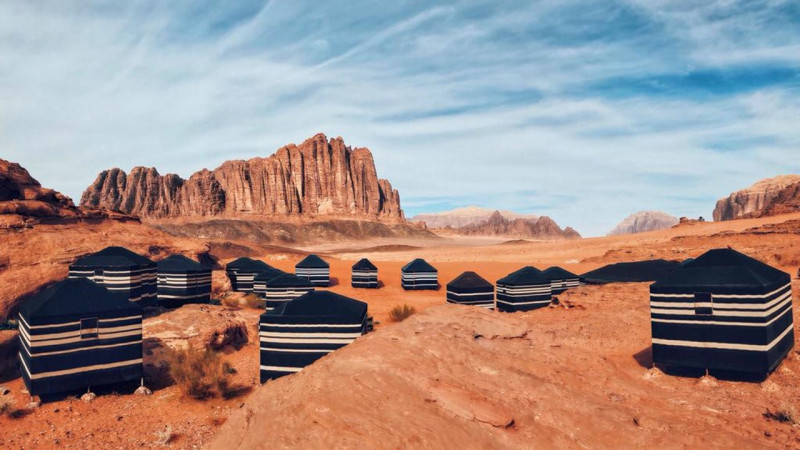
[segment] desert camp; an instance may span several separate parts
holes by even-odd
[[[494,286],[481,276],[474,272],[469,271],[463,273],[448,283],[446,287],[447,291],[446,294],[448,303],[477,306],[491,309],[495,308],[494,300],[495,300]]]
[[[145,257],[120,246],[111,246],[91,254],[80,257],[69,267],[69,278],[87,278],[104,286],[113,294],[145,306],[154,306],[157,296],[157,267],[155,262]]]
[[[329,264],[317,255],[311,254],[302,260],[295,265],[295,275],[306,279],[317,287],[326,287],[330,285],[330,269]]]
[[[438,270],[422,258],[416,258],[401,268],[401,272],[402,288],[408,290],[436,290],[439,288],[438,279]]]
[[[211,269],[183,255],[172,255],[157,262],[157,296],[159,304],[168,307],[175,307],[188,303],[208,303],[211,298],[212,273]]]

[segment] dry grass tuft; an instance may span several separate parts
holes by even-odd
[[[263,298],[255,294],[246,294],[242,300],[242,303],[249,308],[256,309],[266,309],[266,299]]]
[[[394,322],[401,322],[417,312],[414,307],[405,304],[396,306],[390,310],[389,315],[390,320]]]
[[[171,350],[166,358],[169,364],[169,374],[180,389],[186,396],[201,400],[209,398],[217,395],[227,397],[231,392],[230,377],[230,365],[223,361],[219,354],[211,350],[198,351],[189,349]]]
[[[786,403],[782,403],[779,408],[774,412],[768,409],[764,414],[764,417],[773,420],[783,423],[797,424],[798,416],[796,409],[790,404]]]

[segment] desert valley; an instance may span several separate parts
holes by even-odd
[[[446,302],[446,285],[464,271],[474,271],[491,283],[524,266],[558,266],[580,275],[613,263],[662,259],[681,262],[715,248],[730,247],[790,274],[794,280],[800,261],[800,177],[779,177],[729,195],[716,204],[711,222],[643,211],[627,219],[605,237],[586,238],[548,218],[473,207],[408,220],[403,214],[399,193],[377,175],[370,150],[348,148],[342,139],[318,135],[263,158],[227,162],[213,170],[200,170],[187,180],[144,168],[106,170],[86,189],[78,206],[64,195],[40,185],[22,166],[4,160],[0,166],[0,313],[10,326],[1,332],[0,445],[6,448],[124,448],[165,446],[175,448],[389,448],[519,448],[742,447],[791,448],[799,446],[796,405],[800,404],[800,355],[793,349],[767,379],[753,380],[695,371],[665,372],[653,365],[649,281],[584,285],[553,296],[547,307],[514,314]],[[155,261],[178,253],[212,268],[211,302],[170,308],[145,307],[142,330],[144,384],[100,386],[41,398],[29,393],[20,375],[18,332],[13,325],[24,302],[65,277],[77,259],[110,246],[121,246]],[[296,263],[313,252],[330,264],[330,291],[367,303],[375,329],[293,374],[259,382],[259,319],[264,307],[249,294],[234,292],[224,267],[245,255],[292,274]],[[224,382],[200,397],[182,387],[174,368],[176,351],[207,352],[224,367]],[[438,269],[438,290],[404,290],[400,281],[403,266],[420,257]],[[351,265],[366,257],[378,268],[378,289],[362,289],[351,286]],[[395,311],[405,305],[417,311],[403,321]],[[800,287],[793,281],[793,298]]]

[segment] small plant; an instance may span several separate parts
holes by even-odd
[[[778,409],[774,412],[768,409],[764,414],[764,417],[773,420],[783,423],[797,424],[798,416],[796,409],[790,404],[786,403],[782,403]]]
[[[396,306],[390,310],[389,315],[390,320],[394,322],[401,322],[417,312],[414,307],[405,304]]]
[[[173,431],[171,426],[167,425],[163,430],[158,430],[154,433],[157,439],[156,444],[163,446],[170,444],[177,436]]]
[[[246,294],[242,300],[243,303],[248,307],[254,309],[266,309],[266,299],[262,298],[255,294]]]
[[[226,307],[233,308],[237,309],[242,307],[241,302],[239,297],[227,294],[220,298],[221,305]]]
[[[209,349],[198,351],[187,349],[183,350],[172,350],[167,358],[169,365],[169,373],[172,378],[184,395],[201,400],[217,395],[226,395],[230,384],[229,379],[230,375],[225,364],[219,354]]]
[[[0,397],[0,416],[11,413],[13,409],[13,397],[9,396]]]

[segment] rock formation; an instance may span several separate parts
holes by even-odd
[[[461,234],[472,235],[495,236],[503,236],[549,240],[564,239],[576,239],[581,237],[579,233],[570,227],[568,227],[562,230],[555,221],[548,217],[544,216],[534,219],[517,218],[510,220],[503,216],[500,211],[496,211],[485,221],[480,223],[459,228],[458,231]]]
[[[800,175],[784,175],[762,180],[750,187],[733,193],[726,198],[720,199],[717,203],[713,213],[713,217],[715,221],[720,221],[731,220],[750,216],[759,215],[761,211],[768,207],[784,188],[796,183],[800,183]]]
[[[416,215],[409,220],[414,223],[423,223],[429,228],[446,228],[448,227],[458,229],[466,226],[479,224],[488,220],[496,210],[477,207],[476,205],[437,213],[423,214]],[[538,216],[531,214],[528,215],[520,214],[510,211],[500,210],[499,212],[501,216],[509,220],[519,219],[517,218],[536,220]]]
[[[324,134],[318,134],[299,145],[290,144],[279,149],[270,157],[226,162],[212,171],[203,170],[193,174],[187,181],[174,174],[161,175],[153,168],[136,167],[128,174],[119,169],[103,171],[82,195],[81,205],[119,211],[153,219],[187,216],[240,216],[244,215],[309,217],[320,216],[346,216],[350,218],[401,220],[403,216],[398,193],[387,180],[378,179],[372,155],[368,148],[348,148],[341,137],[328,140]]]
[[[670,228],[679,223],[679,219],[675,217],[660,211],[640,211],[629,216],[617,225],[608,235],[613,235],[632,234],[658,230]]]
[[[800,182],[798,182],[787,186],[780,191],[766,207],[756,214],[750,214],[753,216],[771,216],[796,212],[800,211]]]
[[[72,200],[62,194],[51,189],[43,188],[38,181],[31,176],[28,171],[18,164],[0,159],[0,214],[15,214],[24,216],[47,217],[56,217],[74,215],[76,210]]]

